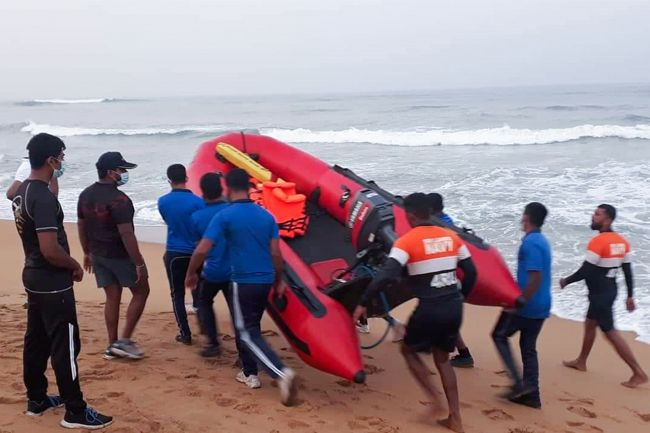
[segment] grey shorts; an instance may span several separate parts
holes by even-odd
[[[110,258],[93,255],[90,256],[93,264],[93,269],[96,279],[98,288],[104,288],[113,285],[117,285],[124,287],[132,288],[136,286],[137,275],[135,266],[129,258]]]

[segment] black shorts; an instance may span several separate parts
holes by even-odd
[[[404,344],[417,352],[431,352],[433,347],[443,351],[451,353],[455,350],[456,343],[462,321],[463,311],[463,302],[461,297],[436,301],[421,301],[413,313],[407,325]]]
[[[114,285],[131,288],[136,287],[137,275],[136,269],[130,258],[110,258],[99,256],[93,254],[91,257],[93,268],[98,288],[103,288]]]
[[[614,329],[613,306],[615,300],[617,296],[617,290],[608,290],[607,292],[594,294],[589,294],[589,308],[587,314],[587,318],[596,321],[598,325],[603,332],[608,332]]]

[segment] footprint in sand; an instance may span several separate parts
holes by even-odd
[[[243,403],[235,406],[234,409],[244,413],[249,414],[258,413],[258,405],[254,403]]]
[[[487,409],[482,411],[482,414],[489,418],[493,420],[501,420],[514,421],[515,419],[514,417],[504,411],[500,409]]]
[[[343,387],[350,387],[352,386],[352,382],[347,380],[338,380],[340,381],[336,381],[336,384]]]
[[[595,404],[595,400],[590,398],[573,398],[575,399],[560,398],[559,401],[577,404],[583,404],[592,406]]]
[[[310,427],[310,425],[304,422],[297,420],[292,420],[288,422],[288,424],[289,428],[294,429],[306,428]]]
[[[349,429],[354,431],[365,430],[370,430],[370,427],[367,426],[358,422],[359,421],[349,421],[348,424]]]
[[[495,371],[494,374],[499,376],[502,377],[508,377],[508,372],[504,370],[500,370],[502,371]]]
[[[381,373],[385,371],[384,369],[370,364],[364,364],[364,370],[368,376],[369,375]]]
[[[19,398],[7,397],[0,396],[0,404],[5,405],[20,404],[25,403],[25,399],[22,397]]]
[[[216,400],[217,405],[221,407],[229,407],[235,405],[238,401],[238,400],[231,398],[220,398]]]
[[[586,418],[592,419],[596,419],[597,415],[593,412],[589,410],[582,407],[576,406],[570,406],[566,409],[570,412],[583,417]]]
[[[642,421],[646,422],[650,422],[650,413],[646,414],[637,413],[637,415]]]
[[[103,395],[106,397],[109,398],[117,398],[121,397],[126,393],[122,392],[109,392]]]

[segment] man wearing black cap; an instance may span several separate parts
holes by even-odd
[[[149,292],[148,274],[144,259],[140,253],[133,225],[134,209],[133,204],[129,197],[117,188],[129,182],[129,171],[138,165],[125,161],[119,152],[108,152],[101,155],[95,166],[98,171],[99,181],[84,190],[78,200],[78,223],[79,235],[84,254],[84,270],[95,275],[98,287],[104,289],[106,294],[105,317],[109,339],[108,346],[104,354],[105,360],[120,357],[135,359],[143,358],[143,354],[130,339],[134,329],[143,312]],[[130,288],[133,296],[127,311],[126,324],[121,337],[118,341],[119,310],[123,286]]]

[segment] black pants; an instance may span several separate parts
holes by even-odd
[[[174,313],[181,335],[188,337],[191,333],[188,322],[185,307],[185,280],[188,267],[191,259],[191,255],[167,251],[164,256],[164,261],[170,286],[171,295]],[[198,292],[193,290],[192,294],[194,307],[198,307]]]
[[[246,376],[258,374],[258,361],[273,379],[286,376],[283,372],[284,366],[279,358],[263,337],[261,333],[261,320],[268,304],[268,297],[273,284],[238,283],[233,282],[233,317],[238,334],[238,339],[242,342],[238,347],[240,358],[242,362],[243,370]]]
[[[213,306],[214,300],[218,293],[222,290],[226,299],[231,316],[232,318],[232,290],[229,282],[218,282],[218,283],[202,280],[200,284],[198,313],[203,330],[207,337],[210,345],[219,346],[218,336],[218,330],[216,318]],[[239,337],[236,342],[239,343]]]
[[[25,336],[23,360],[24,372],[24,382],[26,386],[28,399],[32,401],[41,402],[47,398],[48,381],[45,374],[49,357],[55,374],[58,389],[68,411],[75,413],[83,413],[86,407],[80,387],[78,366],[76,360],[81,348],[76,313],[74,291],[70,289],[63,292],[39,294],[28,292],[27,330]]]
[[[501,357],[511,377],[517,385],[531,387],[536,391],[530,396],[540,404],[539,379],[539,365],[536,347],[537,340],[545,319],[531,319],[503,312],[501,315],[493,332],[492,336]],[[512,354],[508,339],[514,335],[518,330],[520,333],[520,346],[523,363],[523,379],[519,374],[514,360]]]

